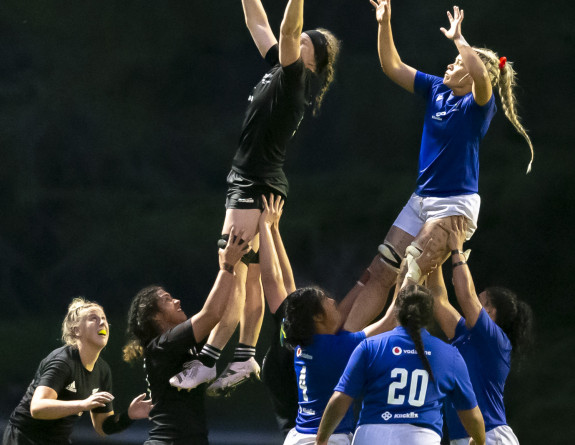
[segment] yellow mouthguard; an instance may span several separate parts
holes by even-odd
[[[107,333],[106,329],[100,329],[102,330],[98,331],[99,336],[100,334],[102,335],[106,335]]]

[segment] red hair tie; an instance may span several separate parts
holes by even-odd
[[[501,70],[505,67],[507,60],[507,58],[505,57],[500,57],[499,60],[499,69]]]

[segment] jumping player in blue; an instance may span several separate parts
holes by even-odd
[[[295,380],[289,392],[296,390],[295,385],[297,381],[298,404],[293,407],[295,419],[295,427],[290,430],[283,445],[302,445],[315,443],[315,439],[323,411],[346,365],[350,355],[358,344],[368,336],[374,335],[392,328],[387,317],[359,332],[350,332],[341,330],[355,296],[349,293],[339,305],[321,289],[316,287],[308,287],[295,290],[292,271],[278,228],[279,219],[283,208],[283,200],[272,195],[268,201],[264,196],[264,209],[260,222],[260,254],[263,286],[271,312],[277,312],[276,308],[282,307],[284,314],[284,320],[282,332],[284,343],[296,351],[292,357],[295,367]],[[346,445],[350,443],[355,424],[352,411],[350,409],[346,416],[330,439],[330,445]],[[286,382],[275,382],[284,387]],[[264,363],[264,374],[267,363],[267,357]]]
[[[519,300],[512,291],[499,287],[490,287],[477,296],[474,285],[465,256],[461,252],[465,235],[464,221],[462,217],[455,219],[449,240],[449,246],[452,250],[453,274],[453,282],[457,299],[464,316],[463,318],[449,302],[441,268],[429,275],[428,285],[435,298],[434,315],[444,333],[460,352],[467,365],[480,410],[484,416],[486,431],[486,444],[491,445],[519,445],[518,440],[507,423],[503,398],[505,383],[510,370],[512,350],[515,355],[519,354],[530,344],[532,335],[532,311],[527,304]],[[446,404],[446,413],[449,435],[452,445],[462,445],[469,443],[469,435],[462,426],[451,404]]]
[[[363,403],[357,428],[353,441],[353,445],[405,445],[440,444],[443,420],[441,410],[444,401],[448,396],[452,401],[464,425],[476,444],[485,444],[484,424],[463,359],[455,348],[430,335],[424,328],[433,316],[433,300],[430,292],[425,288],[415,285],[408,285],[401,290],[397,297],[394,310],[400,325],[393,330],[365,340],[355,349],[339,382],[324,412],[317,436],[316,444],[325,445],[352,403],[353,399],[363,396]]]
[[[533,159],[533,148],[529,137],[518,118],[514,93],[515,75],[512,64],[489,49],[471,47],[462,35],[461,26],[464,16],[458,7],[447,13],[450,24],[449,30],[441,28],[442,33],[455,44],[459,54],[453,63],[449,64],[443,78],[425,74],[404,63],[396,50],[391,29],[391,0],[370,0],[376,11],[376,18],[379,24],[378,49],[382,69],[389,78],[407,91],[423,96],[427,104],[420,150],[418,174],[416,190],[393,224],[368,269],[370,276],[350,314],[360,324],[369,321],[368,317],[384,307],[385,301],[380,295],[387,296],[391,287],[397,282],[401,286],[408,283],[420,284],[435,264],[420,254],[430,237],[434,239],[438,253],[448,258],[447,242],[449,218],[463,214],[468,220],[467,239],[476,231],[480,204],[478,189],[479,165],[479,146],[497,109],[493,90],[498,89],[504,114],[527,142],[531,150],[531,163]]]

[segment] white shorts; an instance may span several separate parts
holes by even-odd
[[[441,436],[431,429],[408,424],[366,424],[358,427],[354,435],[352,445],[376,445],[380,444],[391,445],[440,445],[441,440]]]
[[[415,237],[419,233],[425,222],[450,216],[461,215],[465,216],[468,220],[467,240],[469,240],[477,228],[477,224],[481,200],[479,194],[471,194],[446,197],[422,197],[413,193],[409,200],[400,213],[393,224],[395,226]]]
[[[519,445],[519,442],[512,429],[508,425],[503,425],[486,432],[486,445]],[[469,437],[466,438],[464,438],[450,441],[450,445],[469,445]]]
[[[316,440],[316,434],[306,434],[298,432],[295,428],[292,428],[286,437],[283,445],[314,445]],[[328,445],[351,445],[352,435],[351,433],[348,434],[340,433],[338,434],[332,434],[328,441]]]

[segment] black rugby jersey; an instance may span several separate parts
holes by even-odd
[[[205,384],[188,391],[179,391],[169,384],[169,379],[174,375],[180,372],[185,362],[191,360],[190,349],[196,345],[192,324],[189,319],[184,322],[156,337],[145,347],[144,355],[146,372],[153,405],[149,416],[154,425],[149,433],[149,439],[183,443],[190,445],[207,443],[208,434],[204,401]]]
[[[310,80],[311,72],[307,70],[301,58],[289,66],[283,67],[279,64],[279,51],[277,43],[268,50],[265,59],[272,67],[254,88],[249,97],[249,103],[244,120],[238,148],[232,163],[232,169],[247,177],[276,177],[284,175],[282,168],[285,162],[286,146],[297,130],[299,125],[310,102]]]
[[[92,371],[88,371],[82,364],[78,349],[67,345],[54,350],[42,360],[31,383],[22,399],[10,416],[10,423],[16,427],[37,444],[68,444],[73,425],[80,417],[82,413],[52,420],[34,419],[30,413],[30,403],[37,386],[45,386],[54,390],[58,395],[57,399],[65,401],[82,400],[97,392],[112,392],[112,378],[109,366],[102,358],[98,358]],[[113,405],[111,401],[103,407],[93,409],[92,412],[105,413],[113,411]]]

